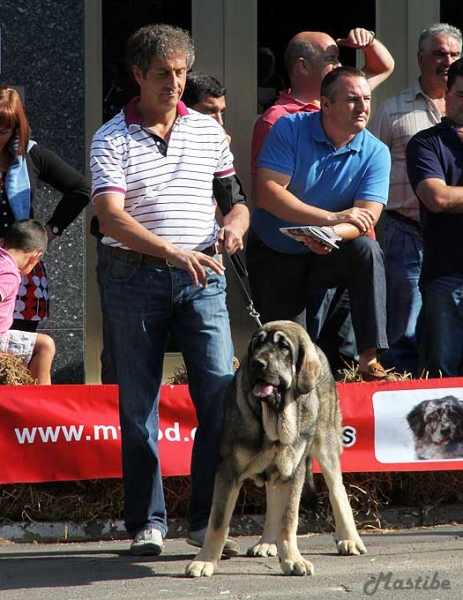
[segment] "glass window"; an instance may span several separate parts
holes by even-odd
[[[440,15],[441,13],[440,21],[444,23],[448,23],[459,28],[459,29],[463,30],[463,4],[461,0],[441,0],[440,5]]]

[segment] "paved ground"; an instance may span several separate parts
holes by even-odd
[[[463,524],[378,533],[363,534],[369,553],[361,557],[341,557],[336,554],[331,535],[321,534],[302,536],[298,540],[303,555],[315,565],[314,577],[286,577],[281,575],[277,558],[250,558],[243,556],[220,562],[218,573],[209,579],[188,579],[183,576],[185,566],[195,552],[181,539],[167,540],[165,552],[158,558],[136,558],[129,555],[127,541],[48,544],[29,544],[6,542],[0,545],[0,599],[5,600],[178,600],[293,599],[316,600],[371,597],[385,599],[461,600],[463,596]],[[243,552],[257,537],[240,537],[239,541]]]

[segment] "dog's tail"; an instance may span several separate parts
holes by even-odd
[[[303,509],[314,511],[312,512],[317,513],[318,509],[318,501],[314,477],[313,474],[313,462],[311,456],[306,456],[306,467],[305,480],[301,496],[300,504]]]

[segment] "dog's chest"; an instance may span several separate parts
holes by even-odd
[[[257,452],[244,448],[237,449],[235,457],[237,460],[238,470],[241,474],[239,479],[254,478],[266,474],[262,481],[273,481],[280,478],[287,479],[292,477],[300,463],[305,457],[307,450],[307,440],[299,439],[296,444],[288,445],[283,444],[278,441],[272,442],[268,440],[260,448]]]
[[[298,438],[298,417],[296,403],[291,403],[280,412],[274,411],[265,404],[262,407],[262,418],[263,428],[268,439],[272,442],[279,442],[284,445],[294,444]]]
[[[273,454],[271,462],[272,465],[280,476],[286,479],[292,477],[296,469],[306,452],[307,442],[299,437],[298,416],[297,407],[295,403],[290,403],[282,412],[276,412],[265,405],[263,407],[263,424],[264,430],[269,441],[272,442],[272,448],[268,454]]]

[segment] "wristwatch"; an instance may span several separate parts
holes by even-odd
[[[59,227],[50,223],[48,223],[49,228],[50,226],[51,232],[55,235],[61,235],[61,231]]]

